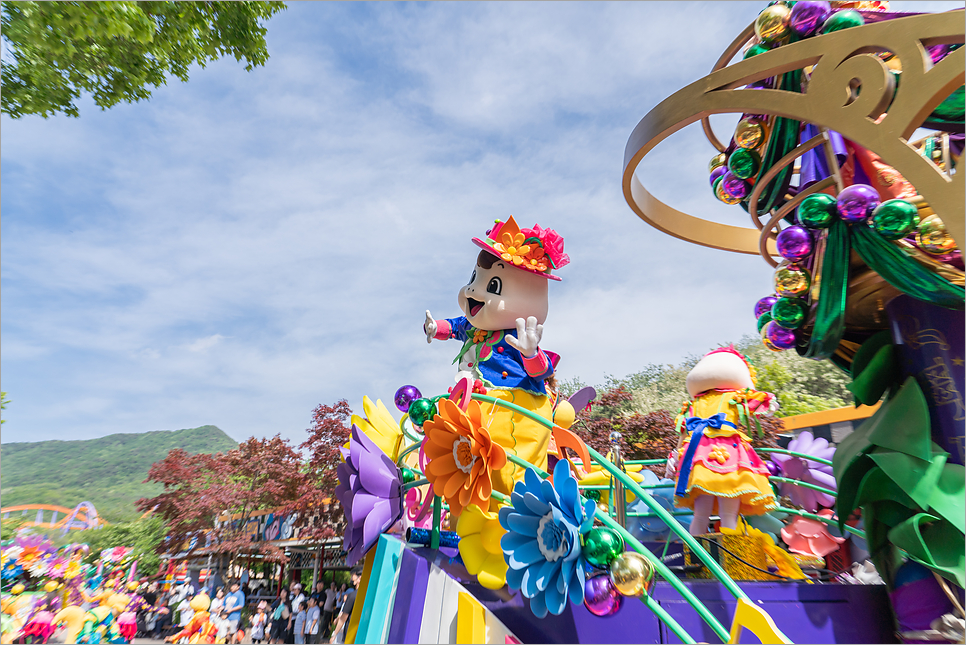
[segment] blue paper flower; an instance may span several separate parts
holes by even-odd
[[[512,507],[502,507],[499,514],[500,523],[508,532],[500,541],[508,567],[507,582],[509,587],[520,590],[530,601],[530,607],[535,616],[542,619],[548,612],[558,615],[562,613],[568,598],[575,604],[583,603],[585,575],[580,535],[592,528],[595,504],[591,499],[581,505],[577,482],[571,473],[566,460],[556,463],[553,474],[554,484],[541,480],[531,468],[526,470],[524,481],[516,483],[511,498]]]
[[[643,515],[628,518],[628,530],[636,538],[641,541],[659,541],[667,539],[673,541],[681,539],[676,534],[672,534],[669,527],[641,500],[639,499],[627,507],[632,511]],[[660,485],[668,485],[664,488],[649,489],[651,496],[666,510],[672,513],[679,510],[673,504],[674,481],[669,479],[659,479],[651,470],[643,469],[641,473],[644,479],[641,483],[642,487]],[[676,520],[686,528],[690,525],[693,514],[675,516]]]

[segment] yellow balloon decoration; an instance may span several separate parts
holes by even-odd
[[[654,572],[654,567],[645,557],[636,552],[625,552],[610,564],[610,574],[611,580],[615,587],[623,596],[638,596],[646,590],[653,578]]]
[[[52,580],[45,583],[44,587],[43,587],[45,591],[49,593],[54,591],[60,586],[58,582]]]

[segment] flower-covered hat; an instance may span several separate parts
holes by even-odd
[[[564,251],[564,238],[552,229],[542,229],[539,225],[521,230],[511,215],[506,222],[497,221],[491,230],[487,232],[487,239],[472,238],[473,243],[504,261],[511,262],[514,266],[553,280],[562,280],[550,272],[554,269],[560,269],[571,261]]]

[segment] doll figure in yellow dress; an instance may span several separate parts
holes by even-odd
[[[738,515],[760,515],[776,508],[777,504],[768,479],[768,469],[752,447],[748,434],[758,425],[754,417],[771,415],[778,406],[773,394],[755,390],[754,371],[747,359],[732,347],[716,349],[704,356],[687,375],[686,385],[690,398],[675,421],[680,438],[677,454],[672,454],[668,466],[669,475],[677,470],[675,505],[693,509],[695,515],[688,531],[693,535],[707,534],[710,515],[718,514],[723,528],[736,529]]]

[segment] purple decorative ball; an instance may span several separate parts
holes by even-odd
[[[808,0],[797,2],[792,9],[789,24],[792,30],[801,36],[809,36],[816,32],[820,26],[824,23],[831,14],[831,7],[829,2],[815,1]]]
[[[793,348],[796,344],[795,332],[791,330],[784,328],[774,322],[769,322],[764,329],[764,334],[771,346],[780,350],[785,350]]]
[[[722,176],[722,190],[733,198],[740,200],[745,198],[749,192],[749,184],[744,180],[739,178],[728,169]]]
[[[790,226],[781,231],[778,235],[776,243],[779,254],[784,258],[792,262],[797,262],[803,260],[811,254],[813,247],[811,235],[808,230],[800,226]]]
[[[397,390],[394,396],[394,402],[397,408],[404,413],[408,413],[411,403],[417,399],[421,398],[421,393],[415,386],[409,385],[404,385]]]
[[[614,586],[609,575],[604,574],[587,578],[584,587],[585,596],[584,605],[594,615],[602,617],[612,615],[620,609],[623,601],[623,597]]]
[[[780,464],[770,460],[764,461],[764,463],[769,472],[770,476],[781,476],[782,470]]]
[[[756,319],[760,318],[765,312],[770,312],[774,304],[779,299],[775,296],[772,295],[761,298],[755,305],[755,315]]]
[[[719,166],[711,171],[710,178],[710,184],[713,186],[717,178],[722,176],[727,172],[727,168],[724,166]]]
[[[837,197],[836,206],[840,217],[845,221],[851,223],[862,222],[869,218],[880,202],[878,192],[870,186],[862,184],[855,184],[842,190]]]

